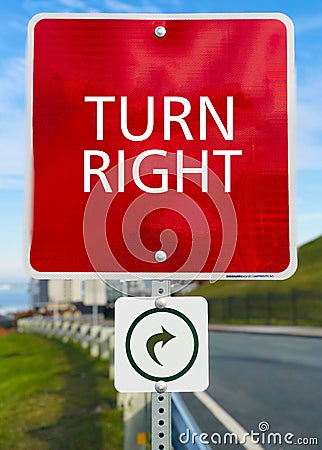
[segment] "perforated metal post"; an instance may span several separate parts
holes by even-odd
[[[156,393],[152,393],[152,450],[171,450],[171,393]]]
[[[151,406],[152,410],[152,421],[151,425],[152,439],[152,450],[171,450],[171,393],[166,393],[166,384],[161,380],[156,383],[156,392],[152,394],[152,402]],[[152,280],[152,297],[156,297],[160,298],[170,296],[171,294],[170,285],[170,281],[162,281]],[[162,300],[158,305],[156,301],[156,307],[162,307]]]

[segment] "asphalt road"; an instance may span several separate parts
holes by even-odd
[[[193,394],[183,394],[182,397],[196,421],[201,432],[206,433],[203,437],[204,441],[210,441],[204,448],[223,449],[233,449],[252,448],[274,450],[283,450],[303,448],[310,449],[322,449],[322,339],[287,336],[275,336],[229,333],[210,333],[209,339],[210,351],[210,385],[207,393],[219,406],[219,411],[215,409],[215,415]],[[259,446],[227,444],[211,444],[211,434],[220,433],[212,438],[217,442],[229,430],[234,432],[239,425],[248,432],[252,431],[261,433],[255,436],[259,442]],[[303,441],[309,445],[299,445],[303,442],[297,438],[318,438],[318,444]],[[269,425],[260,425],[260,427],[270,427],[266,432],[260,432],[259,426],[262,421]],[[272,434],[268,443],[268,433],[278,433],[275,438]],[[184,441],[188,435],[182,437]]]

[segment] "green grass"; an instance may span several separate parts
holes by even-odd
[[[121,411],[116,410],[116,395],[112,382],[107,379],[108,366],[106,362],[90,358],[83,350],[71,344],[66,344],[39,336],[11,333],[0,337],[0,449],[11,450],[117,450],[122,448],[122,424]]]
[[[322,236],[300,248],[298,254],[298,268],[295,274],[287,280],[273,281],[220,281],[211,284],[207,282],[201,285],[188,295],[200,295],[206,297],[210,304],[210,321],[215,322],[248,323],[269,323],[280,324],[293,323],[307,325],[322,325]]]

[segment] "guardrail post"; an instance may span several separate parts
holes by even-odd
[[[91,325],[89,324],[83,324],[80,326],[79,339],[80,343],[82,348],[87,349],[89,346],[89,336]]]
[[[110,355],[110,351],[109,340],[110,336],[114,333],[114,329],[107,327],[102,327],[100,337],[100,358],[104,360],[108,360]]]
[[[78,342],[78,335],[80,327],[80,323],[78,321],[74,321],[72,325],[70,330],[68,338],[72,340],[73,343]]]
[[[52,337],[53,336],[55,337],[57,334],[57,332],[60,326],[61,322],[62,321],[53,319],[52,326],[50,330],[50,334],[48,334]]]
[[[64,321],[61,328],[60,333],[60,337],[62,338],[63,342],[67,342],[67,338],[69,330],[71,326],[71,322],[68,320],[69,321]]]
[[[109,379],[114,380],[114,351],[115,337],[114,333],[110,335],[108,340],[109,346],[109,371],[108,376],[109,374]]]
[[[102,328],[100,325],[94,325],[91,327],[90,334],[91,338],[90,355],[94,357],[98,357],[99,356],[100,346],[99,341]]]

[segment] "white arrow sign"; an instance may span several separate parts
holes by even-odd
[[[167,385],[167,392],[202,391],[206,389],[209,381],[208,356],[208,308],[207,301],[201,297],[165,297],[166,305],[163,309],[155,307],[155,298],[139,298],[123,297],[116,300],[115,313],[115,388],[121,392],[155,392],[155,382],[164,381]]]

